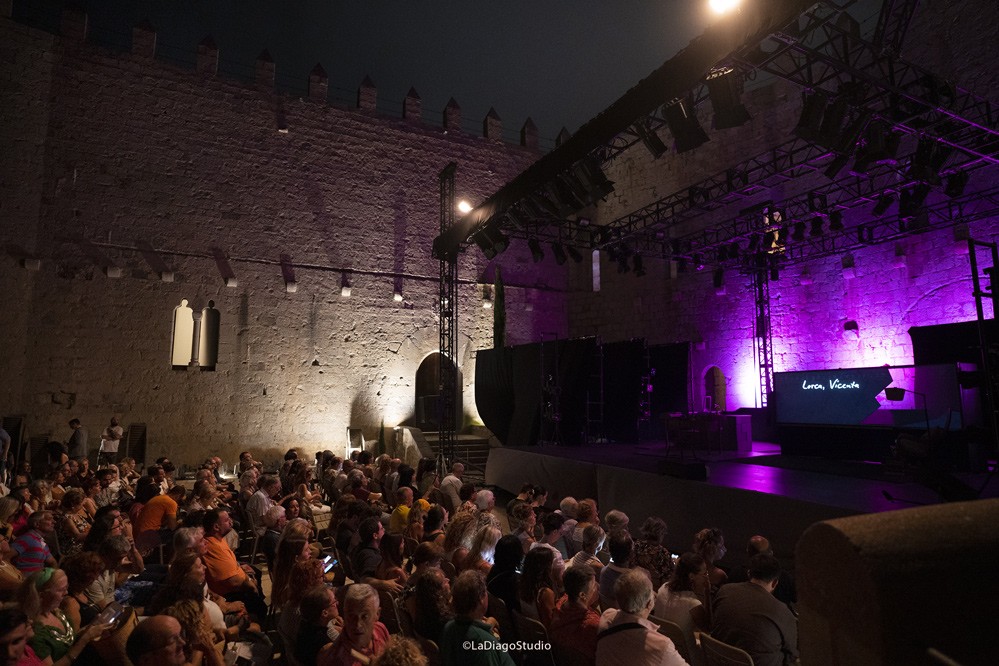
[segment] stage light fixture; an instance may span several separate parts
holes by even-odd
[[[930,190],[930,186],[924,183],[921,183],[909,189],[901,190],[899,201],[899,215],[904,218],[914,217],[920,211]]]
[[[608,179],[595,159],[589,157],[574,164],[571,169],[572,176],[577,179],[586,193],[587,203],[594,203],[605,198],[614,191],[614,183]]]
[[[502,232],[497,225],[487,223],[484,227],[474,234],[472,238],[476,244],[482,251],[485,257],[490,260],[494,258],[499,254],[506,250],[509,245],[509,240]]]
[[[842,156],[848,157],[853,152],[861,138],[871,118],[871,112],[867,110],[863,110],[855,117],[839,135],[835,143],[832,148]]]
[[[736,71],[730,68],[720,68],[710,72],[706,79],[708,94],[714,111],[713,124],[714,128],[719,130],[738,127],[752,118],[740,100],[742,84],[741,75]]]
[[[663,107],[663,115],[674,139],[675,147],[678,153],[683,153],[694,149],[707,142],[709,138],[699,123],[689,103],[682,100],[678,100]]]
[[[834,180],[839,174],[849,161],[849,155],[845,155],[837,154],[831,162],[823,174],[830,180]]]
[[[825,93],[818,91],[803,94],[802,109],[798,123],[792,132],[800,138],[810,141],[817,140],[820,134],[822,120],[828,101],[828,97]]]
[[[644,264],[642,255],[640,253],[636,253],[632,258],[635,275],[638,277],[642,277],[646,275],[646,272],[644,268]]]
[[[570,245],[566,246],[566,250],[575,263],[582,263],[582,256],[574,246]]]
[[[808,195],[808,204],[810,212],[819,212],[825,210],[828,206],[826,193],[811,191]]]
[[[794,222],[793,231],[791,235],[791,239],[795,241],[803,241],[805,237],[806,225],[803,221]]]
[[[939,185],[941,181],[939,171],[943,164],[950,155],[951,151],[948,147],[940,147],[930,136],[923,136],[918,141],[916,150],[913,154],[907,176],[912,179],[921,181],[933,185]]]
[[[721,290],[723,290],[719,293],[724,293],[725,282],[724,281],[724,270],[721,268],[717,268],[713,273],[713,285],[717,293]]]
[[[728,257],[731,259],[738,259],[740,252],[740,247],[738,242],[732,242],[728,248]]]
[[[629,264],[628,257],[627,253],[619,253],[617,264],[618,262],[617,273],[622,274],[630,272],[631,268]]]
[[[473,207],[471,205],[467,200],[462,200],[458,202],[457,207],[458,211],[462,214],[466,214],[471,211]]]
[[[873,215],[880,217],[886,213],[895,200],[891,194],[885,193],[878,197],[878,199],[872,211]]]
[[[824,219],[820,216],[816,216],[811,220],[809,234],[813,238],[821,237],[824,233]]]
[[[844,95],[840,95],[830,104],[826,107],[817,139],[817,142],[824,146],[831,148],[838,143],[841,136],[842,127],[848,111],[848,104]]]
[[[564,247],[561,242],[556,242],[551,244],[552,253],[555,259],[557,265],[561,266],[565,264],[567,260],[567,256]]]
[[[545,184],[545,188],[551,200],[553,200],[559,216],[565,218],[582,208],[586,205],[563,180],[554,180]]]
[[[970,176],[969,172],[963,171],[951,175],[947,177],[944,193],[951,198],[955,198],[962,195],[968,183]]]
[[[842,231],[844,227],[842,219],[843,216],[841,210],[834,210],[829,212],[829,231],[836,232]]]
[[[662,155],[667,152],[668,148],[655,131],[648,127],[647,121],[643,119],[637,122],[633,126],[633,130],[650,153],[655,160]]]
[[[693,257],[693,263],[697,271],[701,271],[705,268],[705,264],[704,264],[702,255],[700,253],[696,253]]]
[[[544,253],[537,238],[528,238],[528,244],[532,257],[533,263],[540,263],[544,258]]]

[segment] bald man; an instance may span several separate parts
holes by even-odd
[[[185,663],[184,648],[186,644],[182,634],[181,626],[175,618],[163,615],[157,615],[140,622],[130,635],[126,644],[126,654],[134,666],[181,666]]]
[[[733,568],[730,573],[728,583],[745,582],[749,580],[748,569],[748,561],[758,554],[774,555],[769,539],[761,535],[754,535],[748,540],[746,548],[746,560],[744,564]],[[776,588],[772,595],[793,609],[792,604],[796,602],[796,587],[793,575],[785,569],[781,568]]]

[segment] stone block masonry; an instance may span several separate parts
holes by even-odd
[[[413,103],[406,118],[385,118],[375,112],[373,87],[363,86],[362,111],[329,107],[318,91],[327,77],[314,69],[316,94],[304,99],[282,97],[256,86],[216,78],[211,62],[189,72],[152,59],[156,35],[143,25],[140,53],[116,54],[33,30],[0,16],[0,41],[13,57],[1,58],[0,209],[0,280],[4,294],[5,325],[0,328],[0,413],[27,415],[28,433],[68,437],[67,420],[79,416],[95,437],[111,414],[148,425],[149,458],[165,454],[182,464],[194,464],[215,451],[229,461],[244,447],[271,458],[290,446],[343,452],[347,426],[363,427],[368,438],[413,416],[417,367],[437,346],[437,267],[429,248],[439,226],[438,173],[450,160],[458,163],[458,195],[479,202],[537,158],[536,150],[423,124]],[[537,330],[566,332],[563,283],[514,247],[501,257],[510,301],[540,306],[507,309],[510,344],[533,341]],[[474,421],[474,349],[492,345],[492,311],[482,309],[482,282],[492,278],[479,252],[461,255],[459,342],[466,417]],[[222,316],[216,372],[173,370],[170,364],[171,317],[183,298],[197,310],[212,300]],[[281,255],[293,263],[296,291],[289,294],[282,276]],[[14,248],[40,260],[40,270],[28,270]],[[207,39],[198,51],[217,62],[217,51]],[[114,269],[95,261],[87,247],[96,248]],[[344,274],[351,285],[351,297],[340,296]],[[233,274],[227,287],[220,266],[226,263]],[[405,300],[392,300],[398,285]]]

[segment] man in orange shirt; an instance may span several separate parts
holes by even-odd
[[[242,601],[249,613],[261,620],[266,616],[267,608],[260,591],[256,572],[248,565],[241,565],[237,562],[235,554],[223,537],[232,530],[232,519],[226,510],[213,509],[206,512],[202,523],[205,535],[204,541],[208,548],[203,558],[206,569],[206,579],[210,590],[222,596],[228,601]]]
[[[161,543],[172,538],[172,533],[177,527],[178,502],[182,501],[187,491],[181,486],[174,486],[164,495],[155,496],[144,505],[134,526],[134,532],[136,540],[141,549],[157,546]]]

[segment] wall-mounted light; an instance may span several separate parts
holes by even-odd
[[[348,274],[344,271],[341,275],[341,297],[347,298],[351,296],[352,292],[352,289]]]
[[[457,208],[460,213],[465,214],[469,212],[473,209],[472,205],[466,200],[462,199],[457,204]]]
[[[844,279],[852,279],[856,277],[855,261],[852,254],[847,254],[842,257],[841,262],[842,272]]]
[[[401,302],[404,300],[403,293],[403,281],[401,277],[397,277],[394,281],[393,300],[396,302]]]
[[[482,305],[483,309],[492,309],[493,305],[493,300],[492,289],[490,285],[484,285],[483,290]]]

